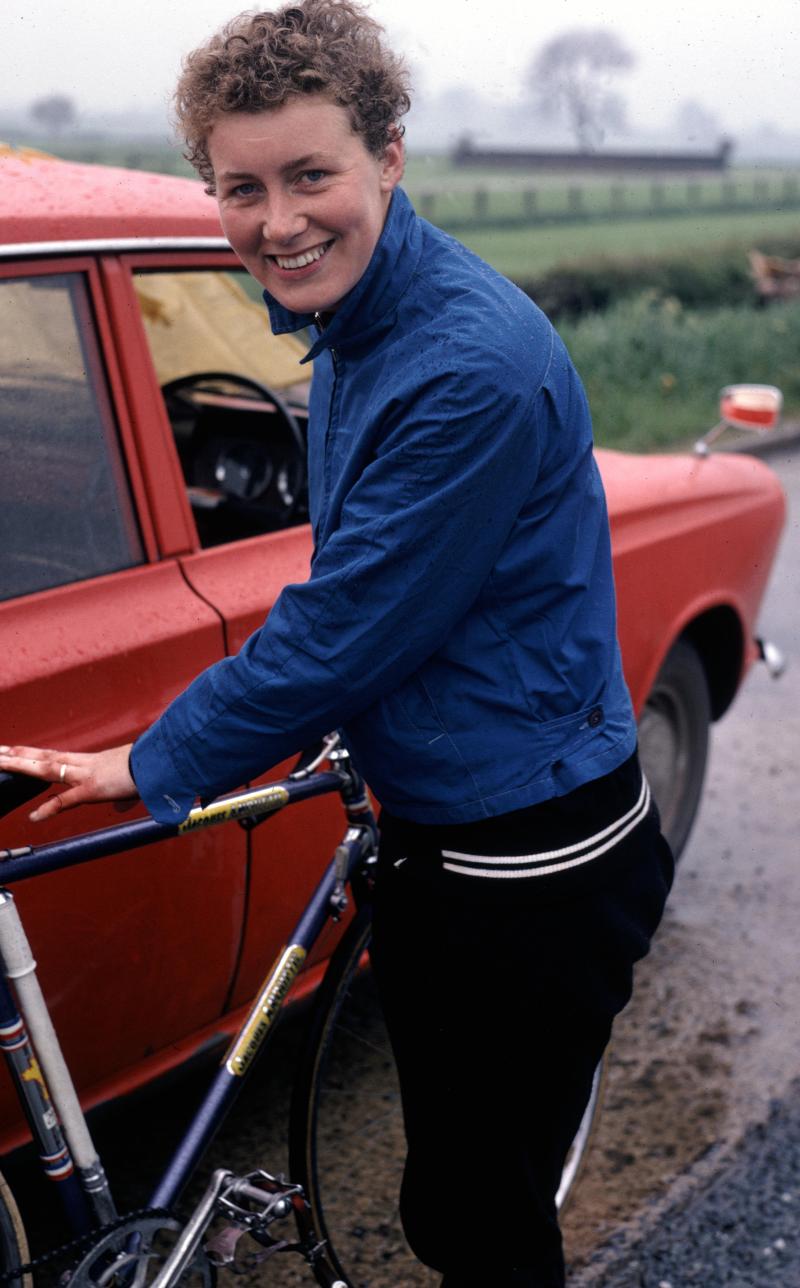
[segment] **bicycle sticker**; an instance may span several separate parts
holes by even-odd
[[[249,795],[233,800],[223,800],[192,810],[186,819],[178,828],[178,834],[183,834],[209,825],[271,812],[279,810],[289,803],[289,794],[285,787],[275,786],[260,789]]]
[[[307,955],[306,949],[299,945],[291,945],[284,950],[277,960],[259,997],[249,1017],[225,1058],[225,1066],[230,1074],[239,1077],[244,1074],[276,1018],[293,982],[300,971]]]

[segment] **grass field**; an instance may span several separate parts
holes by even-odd
[[[766,212],[756,213],[650,217],[634,220],[495,230],[460,230],[459,239],[499,270],[514,280],[531,278],[557,265],[604,256],[632,256],[674,253],[687,253],[723,242],[740,244],[744,252],[766,238],[800,233],[800,212]]]
[[[460,228],[471,223],[481,223],[583,218],[614,218],[672,210],[684,214],[695,210],[800,209],[800,177],[797,172],[747,169],[717,173],[651,176],[574,173],[570,175],[537,172],[460,170],[441,160],[437,171],[411,161],[404,182],[421,213],[444,227]]]

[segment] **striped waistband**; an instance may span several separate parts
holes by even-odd
[[[591,836],[559,849],[516,855],[490,855],[469,853],[446,849],[441,850],[444,870],[466,876],[495,879],[514,879],[548,876],[580,867],[607,853],[620,844],[647,816],[651,802],[650,788],[643,776],[641,790],[635,805],[619,818]]]

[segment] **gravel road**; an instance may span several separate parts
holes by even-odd
[[[582,1273],[571,1280],[575,1288],[714,1288],[766,1288],[767,1284],[788,1288],[800,1282],[800,1081],[795,1081],[786,1100],[773,1105],[767,1122],[751,1127],[711,1182],[699,1188],[683,1201],[670,1205],[651,1226],[646,1221],[637,1239],[626,1241],[624,1235],[612,1239],[602,1255],[590,1261]]]

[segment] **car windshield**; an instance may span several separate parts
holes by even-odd
[[[177,272],[152,272],[136,274],[135,287],[160,385],[200,371],[226,371],[254,379],[274,389],[300,394],[310,378],[309,366],[299,366],[308,346],[301,337],[292,334],[273,336],[258,284],[244,272],[200,270]]]

